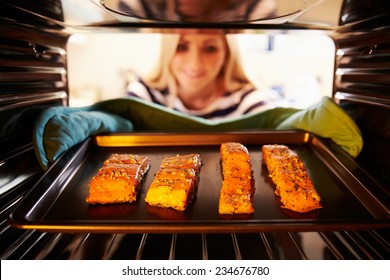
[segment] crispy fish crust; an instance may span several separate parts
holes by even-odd
[[[308,175],[304,164],[297,154],[285,145],[278,145],[264,145],[262,148],[263,162],[266,166],[270,176],[276,187],[275,194],[279,196],[283,208],[289,209],[296,212],[303,213],[316,209],[322,208],[321,199],[314,187],[312,182]]]
[[[98,174],[91,179],[89,186],[89,194],[86,199],[86,202],[93,204],[100,204],[119,203],[136,201],[142,180],[145,174],[149,169],[150,165],[150,160],[148,157],[144,156],[128,154],[113,154],[104,162],[102,168],[99,169]]]
[[[220,150],[222,170],[223,179],[220,194],[218,210],[220,214],[249,214],[254,212],[253,197],[255,189],[250,157],[247,148],[239,143],[231,142],[221,144]]]
[[[172,208],[180,211],[184,211],[192,199],[194,195],[198,180],[201,164],[201,159],[199,154],[190,154],[186,155],[176,155],[178,156],[164,158],[160,165],[160,168],[156,174],[154,180],[149,188],[145,198],[145,202],[153,206],[165,208]]]

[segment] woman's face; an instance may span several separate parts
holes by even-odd
[[[177,48],[176,53],[171,64],[171,69],[178,83],[179,94],[182,95],[184,94],[189,95],[207,93],[215,87],[217,81],[217,77],[220,72],[225,60],[226,54],[226,42],[223,34],[214,34],[186,34],[182,35]]]

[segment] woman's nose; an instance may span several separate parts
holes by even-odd
[[[197,49],[193,49],[188,52],[187,62],[190,63],[188,64],[194,67],[198,67],[202,65],[202,59],[201,52]]]

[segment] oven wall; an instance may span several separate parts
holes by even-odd
[[[26,233],[10,228],[6,221],[10,210],[23,194],[30,189],[43,173],[36,159],[32,143],[32,133],[35,120],[42,110],[57,105],[67,105],[67,70],[65,45],[67,41],[68,34],[64,33],[61,26],[57,24],[55,20],[61,20],[62,14],[61,7],[57,1],[34,1],[30,3],[25,1],[0,1],[0,218],[1,222],[0,237],[0,255]],[[11,5],[20,4],[33,11],[40,11],[47,15],[47,18],[33,15]]]
[[[349,0],[344,3],[341,14],[340,23],[340,28],[332,35],[336,45],[335,72],[334,81],[334,98],[354,119],[363,133],[364,143],[363,149],[357,160],[362,167],[368,172],[386,189],[385,194],[389,195],[390,187],[390,163],[389,159],[390,153],[390,67],[390,1],[365,1]]]
[[[0,2],[0,59],[1,63],[0,90],[0,116],[2,120],[0,130],[0,152],[12,152],[11,149],[19,148],[19,144],[27,144],[31,142],[31,134],[34,121],[39,112],[48,107],[55,105],[66,105],[68,97],[67,78],[67,61],[65,46],[69,35],[61,31],[62,27],[51,18],[37,17],[14,7]],[[53,11],[61,8],[54,1],[48,3],[53,5]],[[62,15],[51,13],[51,17],[59,17]],[[34,10],[34,4],[30,9]]]

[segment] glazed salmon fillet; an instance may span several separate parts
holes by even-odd
[[[196,188],[201,165],[201,159],[199,154],[189,154],[187,155],[179,155],[172,157],[167,157],[163,159],[153,181],[152,182],[148,190],[145,198],[145,202],[153,206],[165,208],[172,208],[179,211],[184,211],[191,201],[195,193]]]
[[[240,143],[232,142],[222,143],[220,147],[220,151],[222,170],[222,175],[223,177],[219,200],[218,211],[221,214],[249,214],[254,212],[253,197],[255,189],[250,157],[247,148]]]
[[[303,213],[322,208],[321,198],[315,189],[304,164],[297,154],[288,147],[284,145],[275,145],[263,145],[262,150],[263,163],[266,165],[269,175],[276,187],[275,194],[279,196],[283,208],[289,209],[296,212]]]
[[[122,164],[134,164],[139,165],[141,166],[140,170],[142,177],[149,169],[151,160],[146,156],[139,155],[133,154],[112,154],[105,162],[104,160],[103,166],[107,166],[108,165],[117,163]]]
[[[86,202],[93,204],[99,204],[120,203],[136,201],[141,185],[144,176],[149,169],[150,165],[150,160],[148,157],[144,156],[128,154],[113,154],[104,162],[102,167],[98,171],[97,175],[92,178],[89,184],[89,194],[86,199]]]

